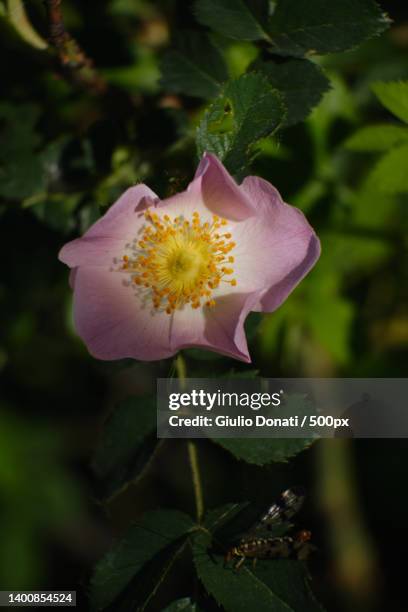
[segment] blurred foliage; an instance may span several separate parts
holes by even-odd
[[[2,544],[2,553],[0,561],[0,581],[2,585],[10,585],[10,589],[19,589],[23,585],[34,588],[44,577],[45,568],[41,562],[44,555],[44,540],[62,527],[79,519],[83,512],[80,491],[76,483],[63,467],[61,442],[49,427],[22,422],[2,407],[0,414],[0,459],[1,523],[0,536]]]
[[[198,0],[187,5],[173,0],[63,1],[65,26],[90,56],[109,87],[104,95],[79,87],[50,44],[46,14],[41,0],[0,3],[2,101],[0,105],[0,194],[2,275],[0,280],[2,409],[0,416],[0,472],[1,524],[0,581],[3,588],[83,588],[92,567],[115,534],[120,540],[97,564],[90,585],[93,605],[134,606],[134,587],[138,587],[151,610],[217,610],[216,601],[235,611],[245,601],[267,610],[283,598],[287,609],[316,609],[301,565],[280,565],[274,572],[265,561],[254,574],[225,572],[218,555],[212,560],[213,531],[190,534],[198,525],[185,513],[193,510],[190,476],[182,443],[154,444],[151,403],[156,377],[174,375],[173,364],[95,364],[73,331],[67,272],[57,261],[58,250],[67,239],[83,233],[129,185],[143,181],[163,197],[185,188],[194,171],[198,156],[205,148],[217,153],[238,178],[250,172],[273,182],[287,201],[303,210],[322,240],[322,254],[318,264],[278,311],[267,316],[250,315],[246,326],[254,365],[249,367],[194,348],[185,352],[188,376],[253,376],[254,368],[263,376],[406,376],[408,351],[407,283],[408,175],[408,12],[402,3],[359,0],[329,3],[322,0],[265,2]],[[355,444],[357,476],[369,527],[375,534],[373,547],[381,559],[382,581],[371,581],[372,599],[358,600],[359,586],[337,580],[335,556],[326,540],[335,520],[324,525],[309,512],[323,560],[312,565],[313,587],[330,610],[405,611],[405,547],[393,544],[407,539],[406,518],[408,499],[403,490],[394,504],[406,455],[406,444]],[[307,441],[273,447],[269,444],[241,445],[239,439],[199,445],[204,463],[205,503],[209,508],[233,500],[269,501],[284,485],[306,480],[315,500],[324,496],[319,483],[319,443],[295,457]],[[84,544],[69,535],[74,524],[81,526]],[[195,582],[190,544],[202,584]],[[175,507],[158,515],[150,510],[159,506]],[[384,10],[395,20],[389,32]],[[259,466],[292,456],[291,462]],[[255,576],[263,596],[254,595]],[[145,518],[128,528],[143,511]],[[95,508],[95,499],[110,503]],[[388,520],[391,505],[397,518]],[[98,445],[96,431],[103,420]]]
[[[370,173],[366,180],[367,188],[393,195],[400,193],[408,192],[408,182],[406,170],[407,155],[408,151],[407,147],[408,129],[402,126],[389,124],[368,126],[359,130],[348,140],[347,144],[350,149],[364,152],[387,151],[382,157]],[[405,123],[408,123],[408,82],[379,82],[373,84],[372,89],[384,106]]]

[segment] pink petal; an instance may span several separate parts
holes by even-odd
[[[305,254],[301,262],[294,268],[283,278],[270,287],[270,288],[262,297],[258,305],[254,310],[265,312],[272,312],[278,308],[314,265],[319,257],[321,251],[320,246],[320,242],[316,236],[312,235],[309,240]]]
[[[215,307],[194,310],[189,307],[174,312],[171,332],[172,342],[172,348],[175,352],[181,349],[194,347],[212,350],[230,357],[249,363],[250,359],[244,328],[245,319],[260,297],[255,294],[242,294],[236,293],[217,298]]]
[[[224,296],[217,299],[215,308],[208,311],[207,317],[208,321],[206,332],[206,339],[208,342],[208,346],[221,353],[248,363],[252,361],[249,355],[244,326],[245,319],[251,311],[258,300],[258,294],[242,294],[238,293]]]
[[[147,206],[143,204],[142,200],[145,198],[156,201],[158,197],[149,187],[143,184],[138,184],[138,185],[128,188],[119,198],[107,211],[101,219],[91,227],[89,231],[93,233],[96,227],[103,221],[110,222],[105,225],[110,228],[113,220],[124,213],[129,215],[130,221],[135,210],[144,210]]]
[[[157,213],[161,215],[167,214],[173,219],[178,216],[184,217],[188,220],[191,220],[193,212],[199,212],[202,222],[207,221],[211,221],[212,217],[212,213],[205,205],[201,196],[199,183],[197,181],[191,190],[192,182],[186,191],[178,193],[166,199],[160,201],[157,205]]]
[[[109,272],[100,267],[85,266],[77,269],[75,277],[74,310],[74,319],[76,330],[86,344],[89,351],[94,357],[105,360],[130,358],[147,361],[170,357],[183,348],[197,347],[210,349],[246,362],[250,361],[243,325],[246,317],[259,296],[238,294],[221,297],[214,308],[193,309],[189,306],[170,315],[164,312],[153,311],[149,298],[145,306],[135,294],[135,289],[126,282],[126,275],[119,272]]]
[[[158,203],[157,207],[163,214],[167,214],[172,217],[183,216],[187,219],[191,219],[192,213],[196,211],[200,214],[202,221],[210,221],[213,215],[232,220],[245,219],[254,214],[254,210],[250,201],[215,156],[205,153],[199,165],[194,179],[189,185],[186,191],[177,194]]]
[[[138,185],[128,189],[92,227],[85,233],[83,237],[72,241],[63,246],[59,254],[59,259],[71,267],[75,267],[80,265],[109,266],[113,264],[113,258],[122,256],[124,247],[128,240],[135,237],[139,227],[144,220],[142,212],[158,198],[146,185]]]
[[[245,219],[254,214],[253,206],[243,190],[241,190],[220,161],[213,155],[205,153],[202,158],[196,172],[194,181],[189,185],[189,190],[199,190],[205,204],[211,212],[221,217],[234,220],[240,220]]]
[[[85,342],[90,353],[99,359],[108,360],[131,358],[143,360],[158,359],[169,357],[172,353],[169,342],[170,316],[165,313],[156,313],[152,316],[150,301],[144,306],[142,301],[134,294],[135,289],[127,284],[127,275],[119,272],[112,272],[100,267],[83,266],[78,269],[75,280],[74,307],[74,321],[77,332]]]
[[[313,230],[302,213],[297,209],[284,203],[276,189],[265,180],[254,177],[247,177],[241,187],[250,198],[257,211],[257,216],[246,221],[236,227],[234,233],[234,239],[237,243],[235,269],[236,267],[237,289],[244,292],[263,289],[263,295],[253,310],[272,311],[278,307],[312,267],[320,255],[320,243]]]

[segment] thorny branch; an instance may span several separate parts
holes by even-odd
[[[94,93],[100,94],[105,92],[107,88],[106,82],[95,69],[92,61],[81,48],[77,42],[65,29],[61,7],[62,0],[45,0],[45,4],[48,16],[50,37],[51,42],[57,52],[61,65],[71,80]]]

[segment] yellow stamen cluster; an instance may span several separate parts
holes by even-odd
[[[139,237],[129,246],[130,255],[123,255],[121,269],[130,273],[133,285],[148,291],[155,309],[163,309],[169,314],[189,303],[194,310],[202,306],[214,307],[216,303],[212,296],[213,292],[223,281],[235,287],[236,279],[225,279],[233,274],[234,257],[230,253],[235,246],[230,232],[222,233],[228,222],[214,215],[211,222],[201,220],[199,213],[194,212],[190,221],[181,216],[171,219],[166,213],[162,216],[148,210],[145,214],[146,223],[143,227]]]

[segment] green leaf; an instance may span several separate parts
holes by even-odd
[[[308,438],[213,438],[213,441],[220,445],[234,455],[237,459],[246,461],[248,463],[261,466],[273,462],[284,462],[309,447],[314,440],[313,436]],[[309,401],[300,395],[293,395],[278,409],[274,409],[274,416],[285,418],[289,411],[291,415],[296,413],[301,421],[302,416],[315,414],[315,410]]]
[[[272,61],[264,62],[257,62],[253,65],[253,69],[262,72],[268,79],[273,88],[277,90],[282,94],[287,111],[286,118],[284,124],[287,127],[305,120],[311,111],[320,101],[324,93],[330,89],[330,83],[321,70],[317,65],[307,60],[292,59],[281,63],[277,63]]]
[[[242,40],[251,40],[270,39],[266,30],[268,17],[268,0],[197,0],[195,4],[195,13],[199,22],[226,36]]]
[[[96,565],[90,584],[90,597],[93,610],[101,610],[112,604],[120,597],[119,601],[115,605],[115,610],[143,609],[144,605],[154,594],[163,578],[183,547],[189,532],[195,526],[190,518],[181,512],[169,510],[150,512],[137,524],[133,525],[126,534]],[[142,604],[140,608],[135,605]]]
[[[300,438],[299,439],[291,438],[248,439],[232,438],[224,439],[215,439],[213,440],[227,450],[237,458],[251,464],[262,466],[274,462],[285,462],[310,446],[313,441],[312,439]]]
[[[273,51],[285,55],[300,57],[313,53],[319,54],[344,51],[357,45],[369,38],[379,34],[388,27],[389,21],[374,0],[342,0],[338,2],[329,2],[325,0],[277,0],[274,11],[270,12],[269,3],[265,0],[197,0],[195,7],[196,16],[201,23],[226,36],[246,40],[267,40],[272,46]]]
[[[285,113],[280,94],[272,88],[265,76],[253,73],[249,73],[227,83],[223,91],[205,113],[197,129],[197,143],[198,153],[200,157],[205,151],[214,153],[234,175],[239,175],[244,171],[253,155],[253,148],[258,140],[274,132],[282,123]]]
[[[73,230],[76,224],[74,213],[81,201],[82,197],[82,193],[72,193],[68,194],[62,193],[39,193],[23,201],[23,207],[28,207],[35,217],[54,230],[62,233],[67,234]]]
[[[344,0],[332,2],[325,0],[278,0],[276,8],[271,19],[271,28],[270,32],[275,50],[281,54],[301,57],[307,54],[319,54],[339,52],[352,48],[369,38],[379,34],[386,29],[389,23],[388,19],[382,12],[379,6],[372,0]]]
[[[92,462],[92,467],[99,480],[100,488],[100,494],[103,499],[109,499],[123,489],[132,481],[136,481],[142,476],[149,465],[160,443],[156,436],[156,410],[155,399],[150,397],[131,397],[121,403],[109,417],[104,425],[100,441]]]
[[[175,601],[163,610],[162,612],[200,612],[200,610],[196,603],[191,600],[190,598],[186,597]]]
[[[56,192],[56,187],[60,187],[62,171],[61,166],[61,157],[69,141],[69,137],[61,136],[40,149],[41,138],[34,129],[39,117],[39,110],[34,105],[25,105],[14,107],[5,104],[0,106],[0,194],[8,198],[25,200],[22,203],[24,207],[33,207],[33,212],[43,221],[55,230],[67,232],[71,231],[75,224],[72,213],[81,199],[80,194],[76,193],[64,194]],[[48,191],[53,191],[49,196]]]
[[[258,561],[256,569],[243,567],[238,573],[231,568],[224,569],[222,558],[208,555],[201,552],[200,547],[196,550],[195,563],[198,575],[206,589],[227,612],[246,612],[251,609],[260,612],[299,612],[312,612],[321,611],[321,607],[316,601],[308,585],[309,578],[304,566],[300,562],[284,560]]]
[[[377,188],[385,193],[394,195],[400,193],[408,192],[408,144],[405,144],[391,150],[381,158],[370,174],[368,178],[373,189]]]
[[[231,565],[226,567],[221,556],[214,554],[211,534],[196,533],[193,549],[195,566],[199,577],[205,588],[227,612],[246,612],[251,609],[260,612],[299,612],[316,612],[322,609],[314,598],[309,586],[309,578],[303,563],[284,559],[263,561],[259,559],[255,570],[248,560],[238,572]]]
[[[237,517],[239,518],[244,510],[248,507],[248,502],[242,502],[236,503],[229,503],[206,512],[203,525],[207,530],[213,534],[219,534],[220,530],[225,534],[225,526],[227,526],[227,534],[228,532],[228,526],[236,524]],[[232,535],[235,537],[236,533]]]
[[[40,113],[36,106],[29,104],[14,106],[5,103],[0,105],[0,195],[6,198],[17,199],[23,199],[43,190],[45,186],[43,167],[43,158],[38,152],[41,140],[35,129]]]
[[[400,81],[398,82],[380,82],[372,84],[372,88],[377,97],[385,107],[393,113],[393,114],[406,123],[408,123],[408,81]]]
[[[224,553],[230,546],[232,542],[236,542],[240,535],[245,533],[258,521],[260,516],[265,512],[265,503],[260,501],[253,503],[247,502],[231,503],[210,511],[206,513],[203,526],[213,534],[213,543],[212,552]],[[282,521],[269,526],[267,530],[261,530],[257,535],[261,537],[279,537],[285,535],[292,526],[290,523]]]
[[[402,126],[386,124],[379,124],[377,125],[367,126],[360,129],[345,141],[345,146],[349,149],[356,151],[368,152],[385,151],[398,144],[408,141],[408,129]]]
[[[209,98],[216,96],[219,92],[221,84],[227,80],[228,76],[227,69],[223,56],[207,35],[201,32],[191,31],[177,33],[177,47],[168,51],[162,59],[161,66],[162,75],[161,84],[163,88],[173,92],[186,94],[190,96]]]

